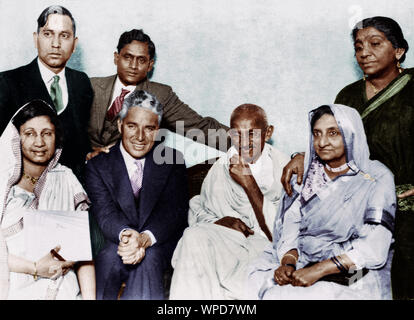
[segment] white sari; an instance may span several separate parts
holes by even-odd
[[[9,272],[7,265],[7,257],[9,253],[19,257],[25,257],[24,234],[24,227],[21,209],[56,210],[87,210],[89,201],[86,193],[77,179],[70,169],[57,163],[62,150],[57,149],[53,157],[37,182],[33,193],[27,192],[16,185],[21,177],[22,165],[20,136],[11,121],[0,138],[0,150],[2,150],[0,157],[0,208],[1,212],[0,219],[1,224],[0,247],[0,290],[2,294],[0,298],[5,299],[78,299],[80,291],[76,275],[72,270],[55,280],[40,278],[36,281],[32,275],[21,273]]]

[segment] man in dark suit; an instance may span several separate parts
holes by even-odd
[[[90,150],[90,145],[87,134],[87,127],[90,115],[90,108],[93,98],[93,91],[88,76],[84,73],[66,67],[67,62],[76,48],[77,42],[75,21],[68,10],[60,6],[50,6],[41,13],[38,19],[38,29],[33,35],[38,54],[37,58],[27,65],[0,73],[0,134],[4,131],[5,127],[16,111],[26,103],[34,99],[41,99],[54,106],[63,125],[64,135],[64,147],[60,162],[70,167],[78,177],[84,164],[86,155]]]
[[[179,99],[170,86],[155,82],[149,81],[148,76],[154,66],[155,46],[149,36],[141,30],[134,29],[121,35],[118,43],[117,50],[114,54],[114,62],[117,68],[117,74],[106,77],[90,78],[95,95],[91,111],[91,117],[89,127],[89,135],[91,144],[95,151],[90,157],[103,151],[107,152],[119,137],[119,133],[117,129],[116,115],[115,106],[117,100],[122,100],[135,90],[144,90],[154,95],[163,106],[164,110],[163,120],[160,126],[183,135],[191,129],[200,129],[204,139],[197,140],[225,152],[231,143],[226,134],[228,127],[209,117],[204,117],[200,115]],[[209,135],[208,129],[222,130]],[[183,121],[181,128],[176,129],[177,121]]]
[[[92,203],[91,209],[105,237],[105,244],[95,260],[97,287],[97,299],[116,299],[122,283],[126,283],[121,299],[163,299],[163,273],[169,267],[173,251],[187,224],[188,196],[186,170],[182,154],[156,141],[163,110],[162,106],[155,97],[144,91],[135,91],[124,100],[117,124],[122,139],[107,153],[102,153],[88,161],[85,172],[86,189]]]

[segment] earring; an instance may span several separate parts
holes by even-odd
[[[403,70],[402,69],[399,61],[397,61],[397,67],[399,71],[399,73],[402,73]]]
[[[366,81],[367,76],[364,74],[363,76],[363,80]]]

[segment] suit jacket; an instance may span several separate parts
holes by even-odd
[[[193,128],[197,128],[203,131],[205,137],[205,143],[215,148],[219,148],[225,152],[230,145],[226,132],[221,132],[221,138],[227,144],[220,146],[215,138],[210,144],[207,138],[208,129],[223,129],[227,131],[229,128],[210,117],[203,117],[200,115],[179,99],[170,86],[145,79],[136,86],[136,90],[144,90],[154,95],[163,106],[164,112],[161,127],[168,129],[174,132],[176,132],[176,121],[184,121],[184,132],[177,132],[183,135]],[[88,132],[92,146],[101,147],[114,142],[120,137],[120,133],[109,139],[103,136],[104,124],[106,113],[111,100],[116,78],[116,74],[111,76],[103,77],[91,78],[92,86],[95,94],[91,110],[91,114]],[[115,125],[112,130],[117,130]]]
[[[88,161],[85,172],[86,189],[92,204],[90,210],[95,217],[106,240],[119,245],[119,232],[125,228],[130,228],[141,232],[147,230],[151,231],[157,240],[155,246],[160,246],[166,244],[170,247],[175,246],[187,224],[187,216],[189,205],[186,169],[182,154],[159,143],[155,144],[152,150],[146,155],[144,169],[142,187],[138,201],[135,200],[124,160],[120,150],[120,141],[107,153],[102,153]],[[164,149],[165,153],[172,155],[176,161],[172,164],[157,164],[152,157],[158,146]]]
[[[68,104],[65,110],[59,115],[64,133],[64,146],[62,155],[60,159],[61,163],[71,168],[78,177],[84,165],[86,153],[90,151],[90,145],[87,134],[87,130],[90,114],[90,109],[93,98],[93,91],[88,76],[84,73],[66,67],[65,73],[68,89]],[[41,99],[53,106],[53,102],[43,81],[38,66],[37,59],[34,59],[30,64],[11,70],[0,73],[0,134],[1,134],[16,111],[26,103],[34,99]]]

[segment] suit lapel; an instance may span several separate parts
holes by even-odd
[[[97,102],[96,106],[97,110],[95,117],[96,123],[96,128],[104,128],[104,123],[107,110],[110,103],[116,79],[116,75],[102,79],[97,85],[95,89],[95,98]]]
[[[153,150],[160,144],[155,144],[153,148],[150,153],[146,156],[145,161],[144,171],[143,178],[143,186],[140,192],[139,207],[139,227],[142,228],[142,227],[150,215],[162,192],[167,181],[172,166],[164,164],[159,165],[154,162],[153,155]]]
[[[138,225],[137,213],[135,201],[126,166],[122,155],[120,149],[119,141],[116,146],[113,147],[112,157],[110,157],[110,162],[106,168],[108,177],[112,183],[113,188],[116,200],[128,219],[134,225]]]
[[[74,81],[73,76],[72,70],[66,67],[65,72],[66,81],[67,85],[68,93],[68,106],[72,104],[72,105],[76,106],[78,105],[75,100],[76,100],[76,88],[73,87],[76,85],[76,81]]]
[[[141,81],[141,82],[137,84],[134,91],[143,90],[148,92],[148,81],[146,77],[145,79]]]
[[[45,85],[41,76],[39,68],[37,63],[37,59],[34,59],[28,66],[27,73],[25,76],[25,81],[23,85],[23,92],[27,92],[27,97],[34,97],[38,99],[42,99],[52,106],[54,105],[49,94],[48,90]]]

